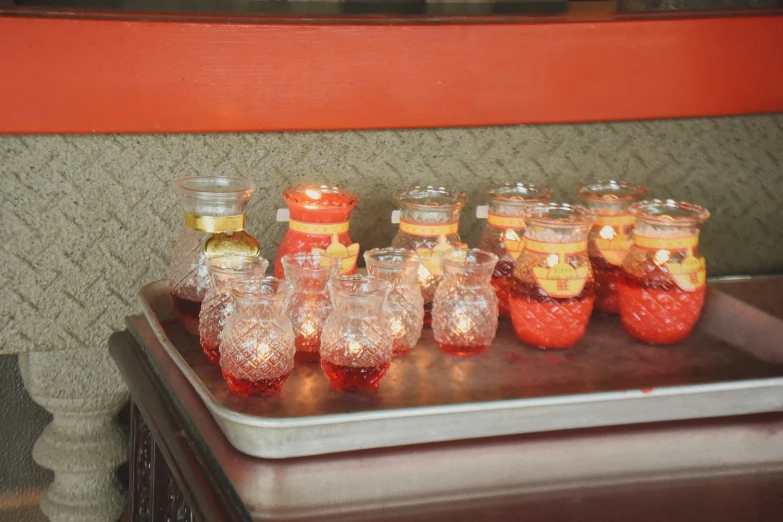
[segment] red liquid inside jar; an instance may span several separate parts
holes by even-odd
[[[331,224],[343,223],[348,221],[351,212],[357,203],[359,198],[349,192],[334,193],[321,191],[319,199],[314,199],[306,193],[306,187],[296,187],[285,192],[284,197],[290,212],[290,219],[304,223]],[[333,236],[329,234],[310,234],[293,230],[289,228],[278,248],[274,269],[274,276],[281,279],[285,277],[283,268],[280,260],[284,255],[301,252],[311,252],[313,248],[317,248],[326,250],[333,241]],[[347,231],[336,235],[337,242],[347,247],[354,244]],[[354,265],[354,269],[346,274],[353,274],[357,271]],[[311,187],[308,191],[313,190],[318,191],[318,187]]]
[[[595,295],[592,284],[586,284],[581,294],[572,298],[552,298],[536,285],[515,280],[512,285],[509,309],[514,329],[518,338],[527,344],[544,349],[563,349],[571,347],[583,337],[592,312]]]
[[[171,293],[173,302],[173,306],[178,317],[185,327],[188,332],[198,335],[199,323],[199,317],[202,304],[201,302],[185,299]]]
[[[262,394],[274,394],[279,392],[285,382],[289,379],[290,373],[280,376],[275,379],[263,379],[256,381],[251,381],[234,377],[223,372],[223,376],[227,383],[231,392],[238,395],[247,396]]]
[[[699,317],[704,304],[706,286],[690,292],[684,291],[674,283],[664,280],[639,279],[624,273],[618,285],[619,306],[622,324],[627,332],[636,339],[653,344],[675,344],[685,339],[691,332]]]
[[[506,260],[501,260],[496,265],[491,282],[495,289],[498,300],[499,314],[500,317],[509,317],[509,304],[511,283],[514,267],[514,263]]]
[[[463,346],[439,344],[441,351],[450,355],[465,357],[480,355],[488,349],[489,345],[481,345]]]
[[[622,267],[609,264],[605,259],[598,257],[590,257],[592,267],[594,275],[595,295],[596,293],[595,308],[600,312],[606,314],[620,314],[617,290],[618,283],[623,277]]]
[[[331,387],[338,391],[373,391],[378,388],[382,379],[385,375],[390,367],[390,363],[385,363],[378,366],[370,367],[352,367],[336,365],[327,361],[322,359],[321,365],[329,381]]]
[[[320,335],[316,336],[305,336],[300,334],[295,336],[295,345],[296,349],[295,360],[297,361],[308,362],[320,360],[320,351],[321,339]]]
[[[215,364],[219,364],[220,357],[220,353],[219,349],[221,344],[213,345],[206,343],[202,343],[202,348],[210,363]]]
[[[300,363],[305,363],[316,362],[320,360],[320,351],[297,351],[295,354],[295,362]]]

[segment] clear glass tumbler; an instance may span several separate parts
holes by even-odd
[[[198,319],[202,302],[210,283],[206,262],[206,256],[228,254],[254,256],[259,254],[259,245],[256,239],[244,230],[245,208],[255,189],[254,183],[245,179],[222,177],[189,177],[178,179],[174,182],[174,189],[181,199],[184,207],[184,225],[172,250],[168,270],[169,285],[175,309],[186,328],[193,334],[198,334]]]
[[[577,188],[577,193],[585,206],[598,214],[588,238],[588,254],[592,264],[596,297],[595,306],[598,311],[608,314],[619,314],[619,307],[617,293],[617,284],[622,275],[621,266],[632,242],[632,233],[635,219],[628,209],[630,205],[643,199],[647,191],[645,187],[624,182],[610,181],[597,182]]]
[[[211,283],[202,304],[199,316],[199,332],[201,347],[211,363],[218,364],[220,356],[220,346],[226,321],[233,309],[232,302],[229,295],[229,284],[234,280],[240,278],[262,278],[269,264],[266,260],[257,256],[220,255],[207,258],[207,265]]]
[[[393,286],[387,281],[367,276],[355,275],[338,277],[329,282],[329,290],[334,302],[334,309],[324,325],[321,352],[321,365],[333,389],[340,391],[372,391],[378,388],[390,365],[392,354],[393,338],[383,315],[383,304]]]
[[[400,227],[392,242],[392,247],[414,250],[422,260],[418,278],[424,300],[425,315],[424,324],[428,326],[431,322],[431,308],[436,289],[443,275],[440,260],[441,255],[445,252],[463,247],[458,231],[459,225],[459,215],[467,200],[465,193],[430,186],[422,187],[418,186],[398,191],[395,196],[400,206]]]
[[[287,380],[294,365],[294,336],[291,323],[285,313],[284,304],[288,289],[287,282],[272,277],[262,278],[242,278],[233,280],[230,285],[230,293],[234,309],[227,322],[220,351],[220,364],[223,376],[233,393],[241,395],[268,394],[277,393]]]
[[[479,248],[497,255],[499,259],[493,274],[492,281],[498,297],[499,313],[500,317],[509,317],[508,304],[510,286],[515,262],[523,247],[526,227],[523,214],[525,208],[532,204],[549,203],[553,193],[550,189],[522,183],[489,186],[485,191],[488,202],[487,224],[479,240]]]
[[[623,263],[622,269],[623,275],[618,285],[619,305],[621,320],[627,332],[636,339],[653,344],[673,344],[684,340],[691,332],[702,311],[706,289],[706,264],[698,245],[700,227],[709,217],[709,212],[703,207],[684,202],[652,200],[636,203],[629,208],[636,219],[633,243]]]
[[[583,337],[592,312],[595,297],[591,265],[587,252],[587,239],[596,215],[585,207],[551,203],[531,207],[524,212],[527,225],[524,249],[516,263],[511,288],[509,307],[512,324],[518,338],[529,345],[544,349],[563,349],[572,346]]]
[[[341,262],[335,257],[319,253],[307,253],[301,252],[285,255],[281,260],[287,281],[292,286],[286,304],[286,311],[294,329],[297,361],[318,361],[321,344],[321,337],[324,323],[332,310],[332,303],[327,286],[328,282],[336,276]]]
[[[416,345],[422,334],[424,311],[424,302],[418,282],[418,271],[421,261],[416,252],[406,249],[385,248],[375,249],[365,252],[364,257],[369,275],[387,281],[392,284],[392,289],[384,304],[384,315],[394,339],[393,350],[393,355],[400,355],[407,354]]]
[[[460,250],[444,253],[441,259],[444,275],[444,279],[438,287],[433,304],[433,319],[432,326],[435,339],[443,352],[454,355],[471,356],[483,353],[490,345],[495,338],[498,322],[498,300],[491,279],[498,258],[495,254],[477,249]]]

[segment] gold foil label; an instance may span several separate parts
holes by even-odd
[[[557,257],[557,262],[553,263],[551,267],[533,267],[532,272],[538,286],[549,296],[559,298],[569,298],[578,296],[583,290],[589,273],[589,267],[585,265],[575,268],[567,262],[567,255],[576,255],[585,253],[587,249],[587,241],[571,243],[548,243],[527,239],[525,243],[525,249],[532,252]]]
[[[411,235],[423,237],[440,236],[445,236],[455,234],[458,232],[459,223],[457,222],[442,224],[425,224],[413,223],[401,220],[400,223],[400,231]]]
[[[291,219],[289,222],[289,228],[293,231],[311,235],[316,235],[331,236],[331,235],[347,233],[349,230],[349,221],[338,223],[310,223],[298,221]]]
[[[332,243],[325,249],[317,248],[313,248],[311,252],[329,255],[338,258],[340,261],[339,275],[343,275],[351,272],[355,269],[360,248],[359,243],[354,243],[346,247],[338,241],[338,234],[332,234]]]
[[[598,234],[594,241],[595,246],[608,263],[615,266],[621,266],[632,244],[632,239],[626,232],[628,226],[632,226],[635,222],[635,218],[630,215],[612,215],[610,216],[599,216],[594,223],[593,230],[598,230]]]
[[[682,238],[650,238],[634,234],[633,242],[635,246],[656,252],[653,258],[654,262],[662,267],[676,285],[684,291],[689,292],[696,291],[706,285],[706,263],[703,257],[699,258],[693,255],[693,250],[698,244],[698,235]],[[685,252],[686,256],[681,262],[674,262],[670,260],[672,252]]]
[[[487,216],[487,221],[489,225],[498,228],[521,229],[526,229],[526,224],[523,217],[519,217],[503,216],[489,213]]]
[[[190,229],[210,233],[235,232],[243,230],[245,217],[244,215],[223,216],[216,217],[214,216],[199,216],[186,212],[185,215],[185,226]]]

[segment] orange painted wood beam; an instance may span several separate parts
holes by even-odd
[[[783,15],[710,18],[651,19],[522,23],[393,23],[235,23],[0,16],[0,133],[205,132],[430,127],[621,120],[724,115],[783,111]]]

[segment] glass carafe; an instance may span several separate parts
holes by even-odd
[[[622,275],[621,266],[632,242],[632,232],[635,220],[628,209],[630,205],[643,199],[647,191],[645,187],[624,182],[610,181],[603,181],[579,187],[576,192],[585,206],[598,213],[588,238],[588,254],[590,258],[594,275],[595,298],[595,308],[604,314],[619,314],[617,292],[617,284]]]
[[[526,207],[532,204],[548,203],[554,193],[549,189],[521,183],[514,183],[488,187],[485,191],[488,202],[487,223],[479,240],[479,248],[497,255],[499,259],[492,277],[492,283],[498,297],[499,316],[508,317],[508,304],[510,284],[516,259],[522,251],[526,227],[523,214]]]
[[[698,240],[701,225],[709,218],[709,212],[702,207],[685,202],[652,200],[636,203],[629,208],[636,219],[632,245],[623,263],[623,276],[618,285],[619,307],[622,322],[627,332],[636,339],[653,344],[672,344],[682,341],[688,336],[699,317],[704,304],[706,288],[706,267],[704,258],[699,251]]]
[[[174,181],[174,189],[181,199],[184,207],[184,223],[171,254],[168,272],[169,284],[175,310],[187,329],[194,334],[198,334],[198,319],[202,302],[210,283],[206,265],[206,256],[226,254],[257,256],[260,250],[257,240],[244,230],[245,208],[255,189],[254,183],[245,179],[222,177],[187,177]]]
[[[300,253],[285,255],[282,259],[285,276],[291,287],[286,304],[286,311],[293,325],[295,335],[296,357],[298,361],[318,361],[323,325],[332,310],[332,304],[329,294],[327,283],[337,275],[340,263],[337,258],[319,253]]]
[[[509,308],[513,326],[518,338],[529,345],[545,349],[561,349],[570,347],[583,337],[592,311],[595,298],[591,265],[587,252],[587,239],[595,217],[595,213],[583,207],[552,203],[528,208],[524,214],[527,225],[525,244],[515,266],[510,295]]]
[[[205,354],[211,363],[218,364],[220,356],[220,347],[222,336],[226,321],[234,308],[229,295],[229,285],[233,280],[244,277],[259,278],[263,277],[268,265],[266,260],[257,256],[217,255],[207,258],[207,265],[211,283],[202,304],[199,316],[199,332],[200,342]]]
[[[294,366],[294,336],[291,324],[284,311],[284,303],[288,290],[287,282],[272,277],[262,278],[237,278],[230,283],[230,293],[234,309],[227,322],[220,351],[220,364],[223,376],[232,392],[240,395],[271,394],[279,391],[288,378]]]
[[[391,283],[372,277],[355,275],[338,277],[329,282],[329,290],[334,303],[334,309],[324,325],[321,352],[321,365],[329,381],[331,387],[339,391],[371,391],[377,389],[382,379],[388,370],[392,356],[393,339],[388,326],[383,316],[383,304],[391,289]]]
[[[487,349],[495,338],[498,322],[498,300],[491,279],[498,258],[495,254],[477,249],[452,251],[444,253],[441,259],[444,277],[436,292],[433,304],[433,320],[432,325],[434,336],[442,351],[453,355],[468,356],[481,354]]]
[[[358,197],[351,192],[335,187],[300,185],[286,190],[283,195],[290,212],[289,228],[278,248],[274,272],[275,277],[283,278],[284,271],[281,261],[282,257],[288,254],[302,252],[317,252],[333,256],[340,260],[339,274],[352,274],[356,272],[356,263],[359,252],[359,244],[352,241],[349,235],[349,217],[358,202]]]
[[[384,315],[393,336],[393,355],[401,355],[410,352],[421,337],[424,313],[422,293],[417,281],[418,271],[421,261],[416,253],[406,249],[385,248],[375,249],[365,252],[364,257],[369,275],[387,281],[392,284],[392,289],[384,304]]]
[[[444,188],[424,187],[416,187],[398,191],[395,196],[400,206],[400,227],[392,242],[392,247],[414,250],[422,260],[418,278],[424,300],[425,315],[424,324],[430,325],[432,303],[437,287],[443,275],[440,258],[443,253],[463,246],[458,232],[460,212],[468,199],[464,193],[448,190]]]

